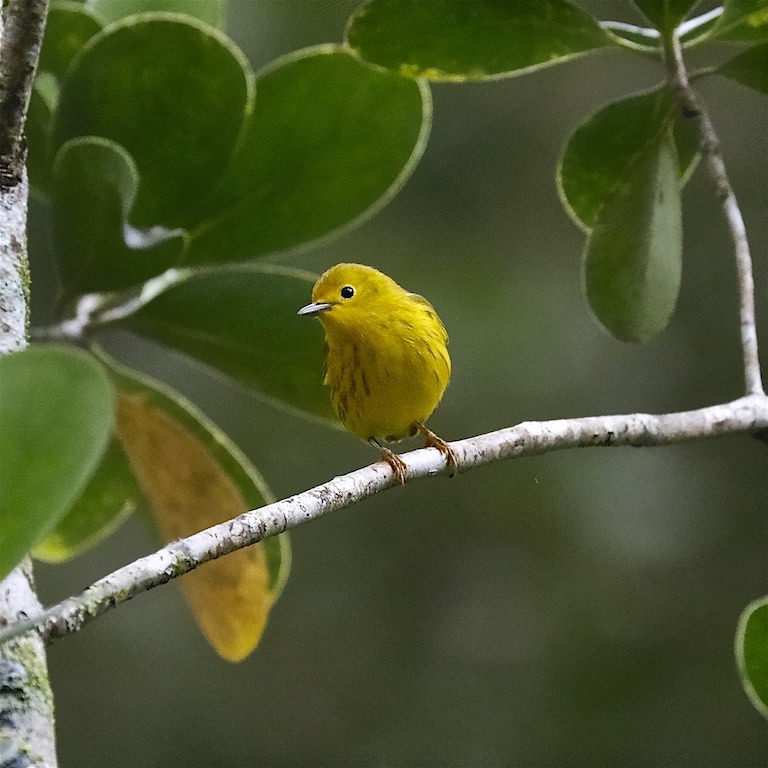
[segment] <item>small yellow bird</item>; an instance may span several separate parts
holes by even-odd
[[[426,437],[426,445],[439,449],[452,472],[457,468],[456,456],[448,444],[424,425],[438,404],[450,380],[451,362],[447,349],[448,335],[439,317],[427,299],[405,290],[385,274],[371,267],[352,263],[341,263],[330,268],[317,280],[312,292],[312,302],[298,311],[298,315],[316,315],[323,325],[326,341],[325,382],[330,388],[333,408],[346,429],[367,441],[381,452],[382,457],[391,467],[399,484],[405,483],[406,465],[398,455],[382,445],[380,441],[396,441],[420,432]]]

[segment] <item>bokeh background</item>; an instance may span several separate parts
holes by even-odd
[[[766,726],[741,691],[732,655],[738,614],[749,601],[767,592],[768,448],[747,438],[650,449],[579,450],[502,463],[457,476],[412,483],[293,532],[293,573],[257,651],[239,666],[220,661],[198,633],[176,584],[143,595],[49,649],[62,766],[454,766],[764,766],[768,761]],[[609,51],[525,76],[491,83],[434,86],[434,122],[425,156],[400,194],[369,222],[323,246],[278,260],[318,272],[338,261],[355,260],[376,266],[434,302],[450,331],[455,377],[431,426],[451,440],[530,420],[619,412],[679,410],[736,398],[742,391],[735,274],[729,240],[706,173],[700,168],[685,191],[685,275],[678,310],[665,333],[643,347],[618,343],[596,325],[582,296],[580,266],[583,239],[558,202],[554,173],[561,146],[578,123],[605,102],[659,81],[661,69],[643,57]],[[275,410],[178,357],[123,335],[109,340],[116,355],[165,380],[194,400],[241,446],[281,498],[373,461],[371,450],[353,437]],[[726,81],[700,82],[719,132],[753,245],[761,336],[767,340],[768,234],[768,100]],[[355,0],[231,0],[228,31],[257,69],[282,54],[316,43],[339,41]],[[40,594],[47,603],[61,599],[157,545],[135,518],[99,547],[65,566],[37,565]],[[54,291],[40,209],[32,205],[33,321],[48,318]],[[630,20],[625,2],[580,3],[605,18]],[[725,49],[713,48],[692,58],[702,64],[720,59]]]

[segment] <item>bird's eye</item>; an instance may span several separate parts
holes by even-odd
[[[340,293],[341,297],[345,299],[349,299],[353,297],[355,292],[352,286],[347,285],[347,286],[342,287]]]

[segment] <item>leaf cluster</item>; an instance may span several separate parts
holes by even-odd
[[[34,440],[15,438],[16,470],[0,469],[0,498],[17,520],[0,566],[6,572],[30,546],[41,557],[60,561],[109,534],[128,513],[145,503],[164,539],[179,537],[268,500],[267,485],[237,448],[191,404],[164,385],[113,361],[97,347],[99,331],[117,326],[190,356],[275,404],[329,422],[329,402],[320,382],[321,344],[317,328],[295,317],[295,309],[305,302],[314,276],[277,265],[272,257],[308,246],[362,221],[390,199],[407,179],[425,148],[431,117],[429,83],[464,83],[521,75],[583,56],[614,52],[664,59],[667,42],[676,35],[686,49],[717,40],[743,44],[736,55],[711,72],[768,93],[768,3],[764,0],[728,0],[723,7],[691,19],[696,0],[634,0],[637,25],[598,20],[566,0],[370,0],[349,18],[342,43],[294,52],[256,73],[225,33],[225,0],[53,0],[28,122],[29,170],[34,188],[48,201],[54,252],[61,284],[62,323],[93,355],[57,349],[31,350],[1,364],[24,369],[24,377],[8,374],[20,425]],[[556,175],[564,208],[586,235],[582,273],[587,300],[598,321],[619,340],[646,341],[665,329],[676,305],[682,270],[681,194],[700,157],[696,125],[681,113],[666,82],[599,108],[576,129],[564,147]],[[287,572],[287,544],[264,543],[257,553],[216,575],[212,563],[199,571],[200,585],[187,588],[199,621],[222,656],[240,659],[254,646]],[[42,367],[55,372],[47,389],[83,420],[83,429],[51,428],[47,436],[61,452],[80,459],[80,473],[64,468],[50,476],[61,497],[37,493],[38,458],[29,445],[43,439],[24,414],[38,406],[32,385]],[[36,516],[7,493],[22,482]],[[213,593],[231,595],[226,611],[210,614]],[[239,614],[242,593],[255,610]]]
[[[92,0],[52,3],[28,121],[30,181],[47,202],[65,322],[90,307],[87,323],[76,333],[94,355],[72,354],[72,365],[110,387],[109,419],[72,400],[72,414],[99,434],[88,440],[66,426],[46,434],[72,464],[81,448],[101,460],[82,463],[82,475],[48,471],[49,485],[63,489],[55,505],[29,481],[41,467],[29,459],[35,435],[13,447],[27,478],[6,471],[7,482],[28,500],[24,509],[11,497],[14,525],[6,529],[1,570],[6,573],[31,546],[37,557],[60,562],[108,536],[136,508],[148,507],[157,533],[165,540],[177,539],[271,500],[265,481],[237,447],[193,405],[161,383],[120,365],[98,347],[97,332],[115,326],[194,357],[278,406],[330,423],[333,415],[321,382],[322,344],[318,328],[296,317],[296,309],[307,302],[315,276],[264,262],[265,257],[302,247],[363,219],[395,193],[422,152],[430,122],[429,92],[424,84],[366,65],[342,44],[295,52],[255,74],[241,52],[222,30],[226,5],[220,0]],[[200,626],[221,655],[233,660],[245,657],[259,640],[268,611],[286,578],[289,560],[287,535],[229,559],[209,563],[183,582]],[[62,402],[72,390],[73,377],[56,369],[69,351],[53,347],[14,357],[14,366],[29,367],[29,383],[43,354]],[[13,410],[23,416],[36,402],[16,396]],[[116,311],[128,302],[134,311]]]

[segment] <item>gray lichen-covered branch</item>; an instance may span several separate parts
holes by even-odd
[[[28,278],[26,234],[28,186],[25,168],[26,152],[24,137],[24,128],[37,62],[39,57],[48,5],[47,0],[11,0],[0,23],[0,355],[25,347],[28,304]]]
[[[10,0],[7,8],[0,52],[0,186],[13,186],[21,180],[26,154],[24,140],[24,127],[42,42],[49,0]]]
[[[27,218],[28,185],[25,168],[26,150],[23,131],[47,12],[47,0],[10,0],[0,23],[0,356],[25,348],[28,313]],[[27,635],[4,645],[0,650],[0,764],[41,768],[54,768],[56,761],[53,702],[49,681],[44,642],[37,635]],[[0,628],[42,610],[33,583],[31,561],[27,558],[0,583]]]
[[[77,631],[99,615],[142,592],[189,572],[201,564],[351,505],[396,485],[391,469],[386,463],[378,463],[339,477],[305,492],[252,511],[173,543],[106,576],[77,596],[66,600],[27,620],[0,632],[0,643],[33,631],[49,641]],[[640,414],[601,416],[526,423],[452,443],[460,471],[507,459],[541,454],[571,448],[598,446],[655,446],[713,438],[723,435],[753,435],[760,438],[768,429],[768,396],[751,395],[729,403],[689,411],[659,415]],[[409,481],[440,473],[446,469],[444,457],[432,448],[416,450],[403,455]]]

